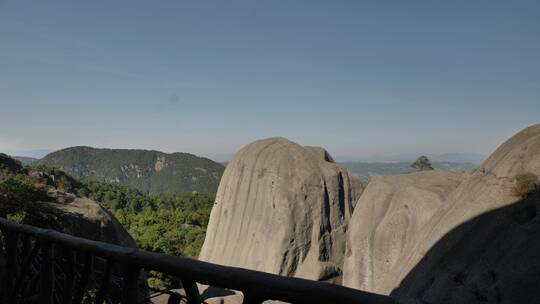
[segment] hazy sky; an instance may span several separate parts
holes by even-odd
[[[0,150],[56,149],[75,145],[184,151],[218,158],[231,154],[252,140],[272,136],[284,136],[303,144],[325,146],[334,156],[351,158],[377,154],[467,152],[489,153],[519,129],[540,121],[540,1],[155,1],[46,1],[0,0]]]

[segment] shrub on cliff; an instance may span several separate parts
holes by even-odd
[[[0,182],[0,196],[6,201],[16,203],[24,203],[36,201],[47,201],[49,198],[47,194],[46,189],[35,185],[31,179],[27,176],[23,174],[17,174],[6,179]]]
[[[0,171],[7,171],[11,173],[16,173],[21,172],[23,168],[21,163],[5,154],[1,153],[0,154]]]
[[[513,194],[518,197],[524,198],[530,193],[534,191],[538,188],[538,176],[532,173],[525,173],[515,176],[515,184],[513,190]]]

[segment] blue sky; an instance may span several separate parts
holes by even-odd
[[[50,1],[0,0],[0,150],[12,151],[61,148],[75,145],[184,151],[217,158],[225,158],[252,140],[272,136],[284,136],[302,144],[325,146],[334,156],[351,159],[374,155],[393,155],[403,153],[473,152],[487,154],[515,132],[540,120],[540,1],[152,1]]]

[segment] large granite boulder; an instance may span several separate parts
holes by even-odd
[[[454,190],[449,193],[427,222],[418,229],[406,235],[407,241],[404,247],[400,246],[400,253],[386,264],[380,262],[378,257],[363,252],[364,243],[358,243],[352,232],[350,247],[353,252],[347,259],[346,265],[353,268],[351,272],[356,275],[349,275],[349,267],[345,273],[345,285],[397,296],[408,296],[430,303],[530,303],[540,301],[539,289],[540,265],[537,261],[540,254],[540,225],[537,217],[540,197],[537,192],[521,196],[516,195],[517,177],[524,174],[540,175],[540,125],[535,125],[520,132],[498,148],[480,168],[470,175]],[[372,283],[366,284],[364,279],[373,275],[362,270],[367,262],[377,275]],[[377,224],[376,231],[393,230],[392,226],[381,223]],[[356,226],[356,218],[362,218],[361,207],[357,207],[351,225]],[[388,248],[394,247],[388,243]],[[387,240],[394,241],[394,237]]]
[[[443,204],[447,196],[462,182],[466,175],[461,173],[441,171],[423,171],[421,172],[391,176],[377,176],[372,179],[358,202],[349,226],[346,258],[344,266],[344,285],[364,290],[382,293],[388,293],[394,286],[385,286],[385,279],[392,276],[393,271],[398,268],[403,256],[407,254],[407,246],[417,241],[416,237],[421,230]]]
[[[55,193],[52,201],[46,202],[30,202],[25,210],[26,214],[24,223],[36,226],[55,230],[75,236],[93,240],[100,241],[133,248],[137,247],[135,241],[113,215],[103,208],[96,202],[87,198],[78,197],[72,194],[64,193]]]
[[[423,240],[403,262],[410,270],[402,269],[400,286],[392,294],[413,296],[431,303],[534,303],[540,301],[540,264],[538,260],[540,253],[540,222],[538,216],[540,205],[540,195],[537,190],[519,197],[515,190],[519,185],[519,176],[525,174],[540,176],[540,125],[534,125],[518,133],[497,149],[488,159],[481,168],[471,175],[449,198],[444,209],[440,210],[419,237]]]
[[[228,165],[221,180],[207,230],[206,238],[199,257],[200,260],[226,265],[241,267],[282,275],[340,282],[345,244],[345,233],[356,202],[363,190],[358,177],[349,173],[346,169],[336,164],[324,149],[313,147],[304,147],[283,138],[271,138],[253,142],[239,151]]]

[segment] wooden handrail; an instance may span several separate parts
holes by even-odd
[[[266,300],[278,300],[291,303],[307,303],[316,304],[320,303],[367,304],[394,304],[398,302],[390,297],[362,291],[328,283],[297,278],[287,277],[246,269],[224,266],[201,261],[171,256],[159,253],[145,251],[77,237],[47,229],[16,223],[0,218],[0,227],[11,244],[7,247],[8,259],[13,259],[9,254],[16,254],[12,238],[22,235],[31,236],[44,245],[40,251],[42,256],[41,263],[48,263],[50,259],[50,253],[55,244],[67,250],[105,259],[109,265],[115,264],[121,267],[124,276],[123,303],[134,303],[136,296],[137,281],[140,269],[153,270],[178,277],[183,281],[189,303],[201,303],[199,297],[196,283],[240,291],[245,295],[245,302],[260,303]],[[12,274],[8,273],[8,277],[4,276],[3,288],[12,288],[13,284]],[[44,264],[42,273],[50,277],[52,267]],[[50,291],[42,290],[41,295],[48,297],[45,303],[49,303],[51,295]],[[5,299],[7,290],[2,290]],[[45,281],[41,286],[48,286]],[[107,275],[106,280],[111,279]]]

